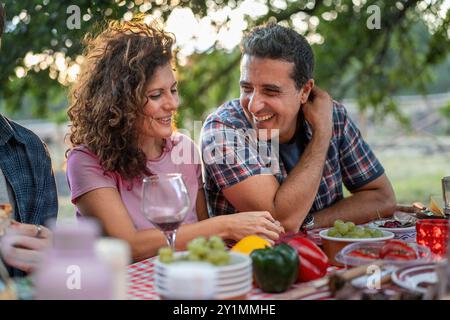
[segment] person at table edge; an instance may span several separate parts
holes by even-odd
[[[48,151],[44,143],[32,132],[0,114],[0,203],[10,203],[13,209],[13,222],[9,229],[16,234],[7,238],[3,238],[1,242],[1,259],[5,261],[9,274],[15,277],[24,276],[34,268],[41,257],[43,248],[49,246],[51,235],[50,231],[42,225],[52,218],[56,218],[58,209],[56,184]],[[3,5],[0,1],[0,46],[5,23],[5,17]]]
[[[240,66],[240,98],[226,102],[207,117],[202,130],[202,155],[211,154],[213,149],[226,150],[225,155],[241,161],[205,161],[205,185],[210,215],[224,215],[247,210],[265,210],[270,212],[275,219],[281,222],[286,231],[297,232],[300,228],[307,229],[329,227],[338,219],[361,224],[377,218],[393,215],[396,203],[394,192],[381,164],[363,138],[342,104],[332,100],[329,94],[316,86],[313,78],[314,58],[312,49],[305,38],[293,30],[273,23],[257,27],[244,36],[241,46],[242,56]],[[252,144],[246,147],[247,157],[242,159],[231,132],[245,132],[251,129],[256,129],[258,137],[263,137],[260,132],[266,129],[267,141],[277,137],[279,141],[279,154],[268,146],[275,163],[269,170]],[[350,197],[343,198],[343,184],[351,193]]]

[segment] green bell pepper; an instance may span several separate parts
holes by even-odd
[[[252,258],[254,275],[257,283],[264,292],[273,293],[278,293],[286,291],[297,279],[299,266],[300,261],[296,250],[286,243],[282,243],[272,248],[268,247],[261,249],[254,250],[250,256]]]

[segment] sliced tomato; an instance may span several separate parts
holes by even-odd
[[[379,257],[378,253],[376,251],[368,249],[356,249],[347,254],[350,256],[361,258],[370,259],[378,259]]]
[[[415,250],[405,242],[401,240],[388,240],[383,246],[380,251],[379,256],[384,259],[389,259],[388,256],[392,257],[397,255],[400,257],[408,257],[408,261],[409,260],[417,258],[417,254]]]
[[[403,251],[391,251],[383,257],[385,258],[383,259],[399,261],[408,260],[413,260],[417,259],[417,255],[414,253]]]

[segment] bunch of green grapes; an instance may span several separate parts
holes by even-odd
[[[174,257],[172,248],[168,247],[162,247],[164,248],[160,248],[158,252],[159,258],[160,261],[164,263],[171,263],[174,261]]]
[[[189,242],[187,246],[189,252],[188,255],[188,261],[205,261],[209,262],[214,265],[223,265],[228,264],[230,258],[229,254],[226,250],[226,246],[221,238],[217,236],[211,236],[208,240],[203,237],[199,237]]]
[[[214,265],[224,265],[228,264],[230,260],[230,256],[226,249],[225,244],[221,238],[217,236],[213,236],[208,239],[201,237],[196,238],[187,244],[188,254],[179,257],[175,259],[172,248],[164,247],[159,250],[159,260],[164,263],[171,263],[175,261],[203,261],[208,262]]]
[[[328,230],[327,235],[331,237],[344,238],[378,238],[383,236],[383,234],[380,230],[366,227],[357,226],[352,222],[344,222],[341,220],[336,220],[334,223],[334,227]]]

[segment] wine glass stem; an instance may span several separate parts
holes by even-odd
[[[176,230],[172,231],[169,231],[165,232],[165,234],[167,241],[168,245],[175,251],[175,246],[176,234]]]

